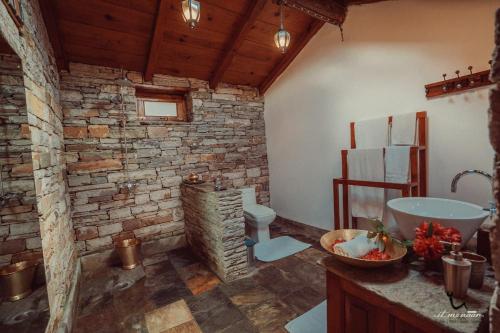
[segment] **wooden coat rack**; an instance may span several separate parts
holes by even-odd
[[[443,95],[451,94],[481,87],[493,84],[489,77],[490,75],[490,70],[480,71],[482,72],[472,73],[472,65],[468,67],[471,74],[460,76],[460,71],[457,70],[455,73],[458,76],[450,79],[446,79],[447,74],[443,74],[444,80],[437,82],[425,85],[426,98],[430,98]]]
[[[349,195],[348,186],[360,186],[400,190],[403,197],[414,196],[427,196],[427,113],[424,111],[416,113],[418,131],[417,133],[418,145],[410,147],[410,181],[406,183],[397,183],[355,180],[349,179],[347,162],[348,150],[341,150],[342,166],[342,177],[333,179],[333,196],[334,200],[333,204],[334,208],[333,217],[334,229],[345,229],[349,228]],[[356,149],[355,132],[355,122],[350,123],[350,133],[351,149]],[[340,186],[342,187],[343,220],[340,219]],[[357,217],[352,217],[352,228],[357,228]],[[392,116],[388,117],[388,125],[392,126]]]

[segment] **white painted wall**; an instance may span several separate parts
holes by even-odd
[[[488,181],[475,176],[462,180],[457,194],[450,193],[450,182],[454,175],[464,169],[475,168],[492,171],[493,150],[489,144],[487,126],[488,88],[427,101],[423,85],[441,80],[441,73],[453,74],[457,68],[464,72],[470,64],[478,71],[487,69],[494,43],[494,12],[500,5],[500,0],[402,0],[384,2],[350,8],[347,20],[344,26],[345,42],[341,43],[338,28],[328,25],[319,32],[266,94],[265,119],[270,172],[271,205],[281,216],[326,229],[332,227],[332,178],[341,176],[340,150],[349,146],[349,122],[363,119],[422,110],[428,111],[429,123],[429,164],[430,168],[429,195],[463,200],[486,205],[491,196]]]

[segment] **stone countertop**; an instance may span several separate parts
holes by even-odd
[[[232,188],[227,189],[220,191],[215,191],[213,183],[209,182],[204,183],[200,184],[191,184],[183,182],[183,185],[197,190],[201,192],[208,193],[215,193],[220,195],[218,196],[225,196],[229,194],[233,194],[240,191],[236,189]]]
[[[363,269],[350,266],[340,262],[330,256],[317,261],[322,267],[338,276],[354,283],[360,287],[376,294],[395,304],[399,305],[453,332],[473,333],[478,332],[486,325],[490,301],[493,294],[495,283],[490,270],[488,268],[482,290],[477,290],[469,288],[467,297],[465,301],[468,310],[463,307],[457,310],[453,309],[445,292],[442,275],[435,272],[424,272],[418,271],[405,264],[401,264],[375,269]],[[455,317],[468,312],[466,311],[476,311],[479,315],[474,318]],[[455,300],[455,305],[460,305],[461,301]]]

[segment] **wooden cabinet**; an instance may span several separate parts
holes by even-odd
[[[411,325],[400,320],[396,318],[393,318],[393,323],[391,331],[394,333],[426,333],[423,331],[418,329]]]
[[[487,333],[489,325],[488,314],[492,295],[496,282],[493,278],[485,277],[485,285],[481,290],[469,289],[468,294],[469,305],[468,310],[476,312],[476,316],[455,320],[456,316],[464,312],[464,309],[454,310],[444,290],[443,283],[439,276],[435,275],[430,276],[424,272],[413,270],[406,264],[395,265],[373,270],[356,268],[342,263],[331,256],[320,259],[318,263],[325,268],[327,281],[327,321],[328,333],[466,333]],[[445,316],[447,312],[451,317]]]
[[[435,325],[431,322],[394,304],[388,302],[381,297],[364,290],[345,280],[327,271],[328,329],[328,333],[445,333],[446,331]]]

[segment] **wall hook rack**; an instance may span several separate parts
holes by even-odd
[[[473,66],[468,66],[468,70],[470,74],[460,76],[461,71],[457,69],[454,73],[456,77],[447,79],[447,74],[442,74],[443,80],[425,85],[426,98],[430,98],[448,94],[460,92],[493,84],[489,78],[490,70],[486,70],[474,73],[473,72]],[[491,68],[491,60],[489,63]]]

